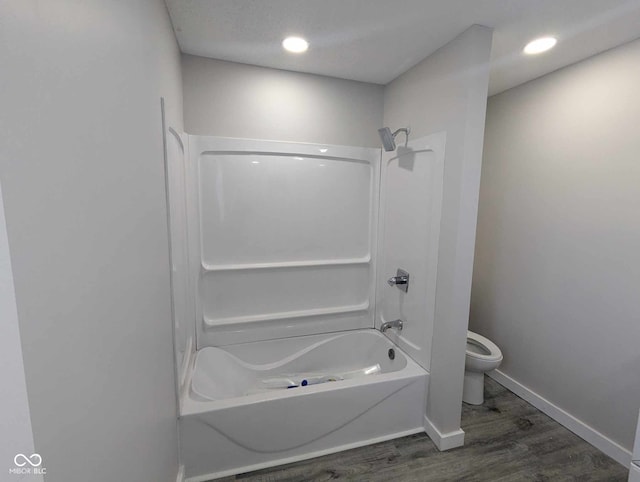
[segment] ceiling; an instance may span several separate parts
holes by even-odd
[[[445,44],[474,23],[494,27],[490,89],[490,94],[495,94],[610,48],[640,37],[640,0],[166,0],[180,48],[185,53],[231,61],[381,84],[386,84]],[[525,56],[521,49],[530,39],[551,34],[559,39],[554,50],[536,56]],[[290,35],[304,36],[311,44],[307,53],[295,55],[284,52],[281,47],[282,38]]]

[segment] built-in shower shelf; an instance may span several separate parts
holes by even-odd
[[[204,325],[208,327],[217,327],[223,325],[234,325],[248,323],[253,323],[302,318],[341,314],[360,312],[366,312],[370,306],[369,301],[361,304],[355,305],[294,311],[246,316],[231,317],[214,319],[204,318]]]
[[[202,268],[204,272],[234,271],[239,270],[279,269],[280,268],[298,268],[322,266],[356,265],[363,264],[367,264],[371,262],[371,255],[357,258],[314,260],[293,261],[260,263],[230,264],[222,265],[218,265],[202,263]]]

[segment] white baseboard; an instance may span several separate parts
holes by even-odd
[[[180,465],[178,470],[176,478],[176,482],[184,482],[184,465]]]
[[[240,468],[191,477],[185,480],[185,482],[202,482],[234,475],[297,462],[356,448],[357,448],[424,432],[424,427],[419,427],[414,429],[408,430],[366,440],[342,445],[294,456],[246,466]]]
[[[631,452],[567,412],[499,370],[495,370],[487,373],[488,376],[556,421],[625,467],[629,467],[631,460]]]
[[[425,431],[440,451],[444,451],[458,447],[463,446],[465,433],[461,428],[455,431],[444,433],[440,432],[430,420],[425,415],[424,419],[425,427]]]

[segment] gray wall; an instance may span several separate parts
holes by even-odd
[[[372,147],[379,147],[378,128],[382,125],[383,87],[378,85],[260,67],[187,55],[182,55],[184,87],[184,108],[185,130],[188,134],[264,139]]]
[[[28,401],[15,295],[15,291],[10,258],[2,193],[0,188],[0,350],[0,378],[5,388],[0,399],[0,431],[3,435],[0,439],[0,461],[5,464],[4,470],[17,469],[13,463],[14,457],[18,454],[29,456],[34,453],[34,442]],[[31,475],[28,477],[34,482],[41,482],[44,477]],[[14,474],[16,481],[23,478]]]
[[[166,96],[172,126],[181,126],[181,79],[179,54],[165,6],[161,0],[118,2],[111,0],[21,0],[0,3],[0,106],[0,170],[36,452],[41,453],[49,482],[132,480],[154,482],[174,480],[177,469],[177,445],[166,215],[159,97]]]
[[[474,25],[448,44],[388,85],[385,90],[384,123],[393,129],[410,124],[413,139],[441,131],[446,131],[444,190],[437,277],[436,312],[432,348],[430,386],[427,415],[431,423],[443,434],[453,434],[459,429],[466,340],[473,261],[474,242],[486,104],[489,76],[489,62],[492,34],[491,29]]]
[[[640,41],[633,42],[490,98],[488,108],[470,328],[492,339],[503,350],[504,358],[501,371],[630,450],[640,399],[640,91]]]

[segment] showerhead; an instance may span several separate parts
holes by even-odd
[[[394,137],[391,132],[390,128],[386,127],[378,129],[379,135],[383,145],[385,151],[392,151],[396,149],[395,141]]]
[[[395,137],[401,132],[405,132],[408,141],[408,136],[410,132],[410,128],[401,128],[392,133],[389,127],[385,127],[377,129],[385,151],[394,151],[396,148]]]

